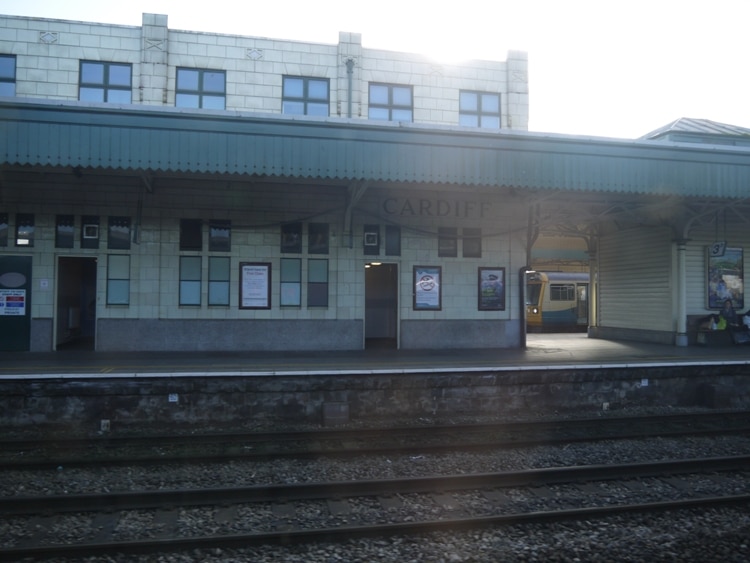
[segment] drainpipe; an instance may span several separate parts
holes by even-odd
[[[346,64],[348,79],[348,85],[347,108],[347,117],[350,118],[352,117],[352,104],[353,78],[354,58],[350,58],[346,60]]]
[[[527,346],[527,338],[526,340],[527,331],[526,322],[527,324],[526,303],[526,282],[527,272],[531,270],[530,266],[527,265],[519,269],[518,275],[519,289],[520,313],[519,317],[520,321],[520,330],[519,334],[520,338],[520,348],[524,350]]]

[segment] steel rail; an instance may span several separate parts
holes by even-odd
[[[487,487],[510,487],[547,485],[588,481],[601,481],[625,478],[657,476],[668,474],[702,473],[709,471],[750,470],[750,455],[607,465],[591,465],[533,469],[503,472],[353,481],[302,483],[261,486],[177,490],[159,490],[97,494],[22,496],[0,498],[0,516],[46,513],[128,510],[164,507],[211,505],[221,503],[271,502],[428,492],[465,490]]]
[[[733,495],[620,505],[539,511],[499,515],[374,525],[333,527],[313,529],[161,539],[133,540],[76,544],[58,544],[47,546],[11,548],[0,549],[0,561],[15,561],[30,558],[37,560],[52,558],[110,556],[117,554],[129,555],[217,548],[244,548],[262,545],[286,545],[317,541],[333,542],[361,538],[441,532],[457,532],[476,529],[512,525],[600,518],[622,514],[659,512],[745,504],[750,503],[750,494]]]

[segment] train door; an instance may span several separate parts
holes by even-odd
[[[365,265],[365,348],[389,348],[396,349],[398,345],[398,265],[394,264],[372,262]]]
[[[97,259],[88,257],[60,257],[58,264],[57,300],[56,309],[56,349],[95,350]]]
[[[31,322],[31,302],[32,256],[0,256],[0,351],[30,351]]]
[[[546,285],[543,280],[542,276],[536,272],[525,272],[525,296],[524,303],[526,314],[526,330],[529,332],[539,332],[542,328],[542,301]]]

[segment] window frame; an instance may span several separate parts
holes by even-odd
[[[374,82],[368,83],[368,119],[372,120],[402,122],[414,122],[414,97],[413,86],[408,85]],[[401,89],[409,91],[409,104],[407,105],[398,103],[394,101],[394,92]],[[387,88],[387,102],[373,101],[373,88]],[[405,111],[408,109],[409,115],[409,119],[394,119],[394,112]],[[387,118],[378,117],[373,114],[373,110],[387,111]]]
[[[221,307],[230,307],[231,266],[231,259],[227,256],[208,256],[208,306]]]
[[[108,254],[107,267],[107,293],[106,298],[108,306],[130,306],[130,254]],[[115,275],[121,269],[127,270],[127,277],[119,277]],[[115,300],[114,296],[122,294],[126,295],[125,300]],[[114,284],[121,285],[124,289],[116,291],[113,288]],[[125,267],[113,263],[121,260],[127,263]]]
[[[438,227],[438,257],[451,257],[453,258],[458,257],[458,230],[454,227]]]
[[[0,59],[12,61],[12,76],[6,76],[0,73],[0,96],[16,97],[17,71],[17,56],[10,54],[0,54]],[[5,85],[9,85],[9,90],[5,92]]]
[[[231,252],[231,220],[225,220],[214,219],[209,220],[208,231],[208,248],[209,252]],[[220,234],[226,231],[226,235]]]
[[[462,126],[496,130],[502,128],[502,98],[500,93],[472,90],[459,90],[459,125]],[[484,97],[491,97],[496,98],[498,111],[483,109]],[[462,107],[464,95],[470,95],[475,97],[475,109],[465,109]],[[497,126],[483,125],[483,118],[493,119],[497,119]],[[463,117],[470,117],[475,118],[475,123],[471,124],[465,124],[461,122]]]
[[[175,71],[175,107],[190,109],[204,109],[225,110],[227,92],[226,71],[222,70],[214,69],[183,67],[177,67]],[[207,74],[215,74],[223,76],[223,84],[221,90],[208,90],[205,86],[205,79]],[[196,88],[192,88],[184,86],[180,87],[180,76],[182,72],[188,73],[197,72],[197,84]],[[181,96],[192,96],[197,97],[198,105],[186,104],[180,103]],[[216,107],[212,106],[206,107],[206,100],[211,98],[222,99],[221,107]]]
[[[482,233],[481,228],[464,228],[462,232],[462,237],[463,241],[462,246],[462,256],[465,258],[482,258]]]
[[[309,115],[322,117],[326,117],[330,115],[330,79],[321,77],[283,75],[282,80],[282,114],[289,115]],[[318,82],[325,83],[326,89],[326,94],[325,98],[319,98],[311,97],[310,92],[310,82]],[[288,93],[287,81],[295,81],[298,80],[302,82],[302,95],[297,97]],[[317,113],[310,113],[310,105],[325,105],[326,110],[325,114]],[[292,104],[302,104],[303,112],[286,111],[287,103]]]
[[[550,301],[557,301],[572,302],[576,300],[577,295],[575,283],[551,283],[549,286]]]
[[[100,222],[100,217],[96,215],[81,215],[80,249],[98,249],[101,237]],[[87,225],[91,228],[89,232],[87,234]],[[91,229],[95,226],[96,229]]]
[[[203,276],[202,271],[203,265],[202,256],[198,255],[181,255],[179,258],[179,280],[178,303],[180,307],[200,307],[202,304],[202,280]],[[197,276],[188,277],[194,270],[197,262]],[[194,294],[197,286],[197,300],[193,297],[191,300],[189,297]]]
[[[71,214],[58,214],[56,217],[55,240],[55,248],[65,248],[70,249],[74,248],[75,234],[75,216]]]
[[[397,225],[385,225],[385,256],[401,256],[401,228]]]
[[[8,243],[9,233],[10,229],[9,220],[9,214],[4,212],[0,213],[0,247],[7,247]]]
[[[179,251],[197,251],[199,252],[203,250],[203,220],[195,218],[180,218],[180,225]]]
[[[15,233],[15,246],[25,248],[34,247],[35,225],[35,218],[34,214],[26,213],[17,213],[15,217],[16,218]]]
[[[329,260],[326,258],[309,258],[308,263],[307,296],[307,304],[308,308],[327,308],[329,305],[329,293],[330,279]],[[318,276],[320,272],[324,272],[324,276]],[[317,266],[321,267],[319,270]]]
[[[107,242],[107,248],[111,250],[130,250],[131,246],[132,223],[130,217],[122,216],[109,216],[108,219]],[[127,231],[127,237],[113,236],[114,229],[119,226],[126,227]]]
[[[128,63],[99,61],[95,61],[83,59],[79,61],[79,90],[78,97],[79,101],[90,102],[132,104],[132,93],[133,73],[132,64]],[[98,65],[102,67],[102,82],[84,82],[84,65],[94,66]],[[118,67],[128,68],[128,82],[127,86],[116,84],[111,82],[111,69]],[[102,100],[83,99],[82,92],[87,89],[93,91],[102,91]],[[128,97],[127,101],[121,100],[110,100],[111,95],[116,92],[128,92]]]
[[[319,255],[325,255],[329,254],[330,246],[330,225],[327,223],[318,223],[312,222],[307,224],[308,230],[308,254]]]
[[[363,256],[380,256],[381,238],[381,230],[379,224],[363,224]]]
[[[281,258],[280,263],[280,307],[301,307],[302,268],[301,270],[302,260],[299,258]]]
[[[293,222],[291,223],[286,223],[281,225],[280,238],[280,253],[298,254],[302,254],[302,236],[303,222]]]

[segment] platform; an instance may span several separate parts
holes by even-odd
[[[235,429],[331,423],[330,411],[346,413],[344,421],[451,420],[455,417],[534,416],[547,412],[597,413],[627,406],[737,408],[750,408],[750,347],[681,347],[596,339],[580,334],[529,335],[526,349],[401,351],[385,349],[344,352],[295,353],[104,353],[77,351],[3,354],[0,364],[0,429],[16,432],[61,432],[84,436],[97,435],[105,425],[113,433],[138,433],[170,428],[176,431],[202,431],[207,428]]]
[[[313,353],[265,352],[232,353],[212,352],[178,353],[112,353],[70,350],[50,353],[3,353],[0,365],[0,379],[88,378],[106,376],[110,378],[183,377],[210,376],[324,375],[334,373],[361,374],[433,372],[474,372],[489,371],[588,368],[605,367],[693,365],[725,365],[750,364],[750,346],[716,347],[681,347],[625,341],[614,341],[588,338],[585,334],[528,334],[526,349],[452,349],[408,351],[388,349],[377,349],[357,351],[330,351]]]

